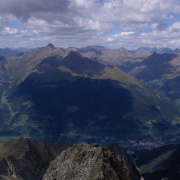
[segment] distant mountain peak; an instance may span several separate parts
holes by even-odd
[[[118,50],[121,52],[128,52],[128,50],[123,47],[120,47]]]
[[[140,53],[149,52],[154,53],[155,52],[161,54],[167,53],[170,54],[177,54],[180,50],[178,49],[174,49],[174,50],[170,48],[164,47],[151,48],[149,47],[142,47],[138,48],[139,49],[132,51],[135,52]]]
[[[74,47],[69,47],[68,46],[67,51],[72,52],[78,52],[78,48]]]
[[[51,43],[50,43],[46,46],[53,48],[55,48],[55,46]]]

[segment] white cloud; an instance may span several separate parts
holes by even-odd
[[[170,31],[172,31],[178,33],[180,32],[180,22],[176,22],[170,27]]]
[[[173,0],[169,1],[163,0],[105,0],[102,1],[98,0],[51,0],[1,0],[0,13],[0,26],[1,46],[14,46],[27,44],[29,46],[43,45],[49,42],[53,42],[56,46],[75,46],[98,45],[103,45],[113,47],[124,46],[128,48],[133,48],[141,46],[166,46],[178,47],[180,44],[178,35],[180,28],[180,23],[177,19],[180,14],[180,0]],[[108,36],[107,34],[113,30],[113,23],[117,24],[121,32]],[[12,22],[16,21],[24,26],[25,30],[20,29],[18,26],[12,26]],[[6,41],[11,38],[13,41]]]
[[[13,35],[17,35],[18,31],[19,30],[8,27],[5,27],[3,31],[5,35],[6,34],[7,35],[8,34]]]

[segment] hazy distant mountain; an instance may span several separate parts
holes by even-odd
[[[151,85],[151,87],[161,92],[176,103],[176,104],[180,104],[180,82],[180,49],[160,48],[154,48],[142,47],[136,50],[130,51],[123,48],[117,49],[109,49],[104,47],[98,46],[89,46],[91,47],[86,47],[79,50],[82,55],[93,59],[104,64],[116,65],[122,70],[131,74],[137,78],[143,80]]]
[[[14,55],[12,56],[16,55],[20,55],[18,54],[23,53],[27,51],[29,49],[23,48],[12,49],[10,48],[0,48],[0,55]]]
[[[132,51],[132,52],[139,53],[143,53],[147,52],[156,53],[162,54],[166,53],[171,54],[178,54],[176,53],[180,52],[180,49],[176,49],[166,48],[153,48],[145,47],[141,47],[137,49]]]
[[[123,65],[121,64],[127,63],[135,65],[142,61],[149,56],[154,53],[164,54],[165,53],[172,54],[176,54],[180,52],[180,49],[173,49],[175,50],[168,48],[157,48],[141,47],[135,50],[128,50],[122,47],[123,48],[116,49],[112,49],[106,48],[102,46],[88,46],[86,47],[80,48],[79,51],[83,56],[96,60],[104,64],[119,65]]]
[[[152,146],[157,144],[147,142],[154,139],[157,143],[157,138],[163,138],[159,141],[169,140],[174,137],[176,141],[178,137],[179,127],[178,119],[180,116],[179,109],[168,100],[139,81],[126,73],[122,72],[119,68],[112,66],[106,66],[88,58],[83,57],[76,49],[70,48],[66,49],[60,48],[55,48],[51,46],[45,46],[47,47],[37,48],[18,56],[5,58],[1,62],[1,78],[0,85],[3,90],[1,94],[0,117],[1,124],[0,127],[0,132],[3,137],[10,136],[17,136],[26,135],[34,138],[55,141],[62,139],[74,141],[99,142],[104,143],[115,141],[119,143],[128,142],[127,140],[132,139],[131,143],[144,138],[147,140],[144,146],[148,145]]]
[[[149,56],[153,52],[133,52],[124,48],[114,49],[110,49],[100,46],[90,46],[86,47],[79,49],[79,51],[83,56],[96,60],[101,63],[106,64],[116,65],[120,65],[126,62],[130,62],[135,63],[140,62],[145,58]]]
[[[180,99],[180,56],[179,54],[173,55],[175,54],[163,54],[153,53],[153,54],[140,63],[135,67],[131,69],[130,73],[134,75],[138,78],[143,80],[151,84],[151,86],[161,91],[168,97],[174,101],[179,105]]]
[[[143,77],[143,79],[148,81],[150,80],[154,80],[156,78],[160,78],[165,74],[170,72],[171,74],[173,68],[170,62],[176,57],[176,55],[170,54],[162,54],[162,55],[157,53],[153,53],[153,54],[141,62],[138,67],[135,68],[133,72],[137,69],[138,77]]]

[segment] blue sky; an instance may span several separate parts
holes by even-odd
[[[56,47],[78,47],[98,45],[114,48],[124,47],[128,49],[134,49],[145,46],[148,47],[161,47],[180,48],[180,0],[174,0],[169,1],[165,0],[86,0],[22,0],[1,0],[0,13],[0,48],[7,47],[14,47],[12,48],[22,47],[33,48],[39,46],[43,46],[49,43],[53,43]]]
[[[117,34],[121,32],[120,26],[117,24],[113,22],[112,21],[112,26],[113,26],[111,30],[108,32],[107,32],[106,36],[110,36],[114,34]]]
[[[24,27],[22,23],[16,20],[12,20],[11,22],[10,20],[9,27],[11,28],[21,30],[26,30],[26,29],[25,25]]]

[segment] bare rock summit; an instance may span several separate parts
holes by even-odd
[[[126,166],[125,165],[123,161],[119,161],[116,157],[115,153],[110,152],[109,148],[103,147],[95,147],[85,144],[78,144],[69,148],[65,151],[64,151],[53,161],[51,163],[48,169],[43,178],[43,180],[133,180],[140,179],[138,172],[134,168],[135,173],[131,168],[131,170]]]

